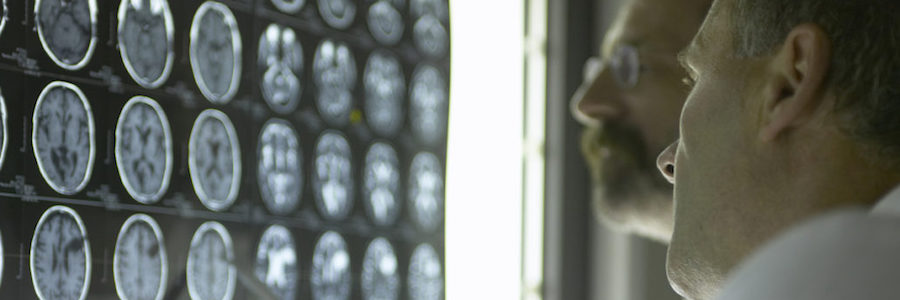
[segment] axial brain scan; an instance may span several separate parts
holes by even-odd
[[[402,5],[403,0],[395,1],[400,3],[396,6],[388,0],[377,0],[370,8],[368,14],[368,23],[369,29],[373,37],[380,43],[387,45],[395,45],[402,37],[404,29],[404,25],[402,17],[397,8]]]
[[[408,291],[411,299],[432,300],[438,300],[442,298],[443,290],[443,281],[441,267],[441,262],[433,247],[427,244],[423,244],[416,247],[411,258],[408,276]]]
[[[234,258],[232,241],[230,235],[223,225],[217,222],[209,221],[199,227],[192,238],[187,260],[186,276],[189,295],[194,300],[229,300],[233,297],[236,281],[236,271],[234,265]]]
[[[298,259],[293,239],[289,230],[283,226],[277,225],[272,225],[264,232],[259,244],[256,255],[255,274],[258,279],[262,282],[280,299],[290,300],[296,298],[299,275]]]
[[[229,118],[219,110],[207,109],[201,113],[194,123],[189,142],[189,151],[188,158],[190,173],[195,192],[203,204],[212,211],[221,211],[226,209],[235,201],[238,191],[241,173],[241,161],[239,144],[234,127]]]
[[[311,282],[313,299],[321,299],[342,300],[349,299],[350,295],[352,281],[350,269],[350,258],[345,241],[337,232],[329,231],[322,235],[315,247],[312,263],[312,267]]]
[[[356,4],[351,0],[318,0],[318,8],[322,17],[327,24],[338,29],[347,29],[352,23],[356,13]]]
[[[345,44],[325,39],[317,48],[313,62],[314,80],[318,88],[317,103],[320,114],[325,120],[335,124],[343,124],[347,122],[352,105],[352,91],[355,87],[357,70],[354,57],[349,47]]]
[[[119,117],[116,129],[115,155],[120,178],[129,194],[136,200],[145,204],[155,203],[166,192],[171,174],[173,157],[172,140],[169,124],[165,114],[157,102],[147,97],[138,96],[131,99],[124,107]]]
[[[364,257],[362,268],[361,281],[364,300],[397,300],[399,292],[398,289],[399,285],[398,264],[397,258],[394,252],[393,248],[387,240],[383,238],[377,238],[369,244]]]
[[[156,221],[144,214],[135,214],[127,219],[121,229],[117,238],[113,260],[113,272],[117,293],[120,299],[127,300],[160,300],[164,295],[167,280],[168,264],[162,233]]]
[[[217,104],[224,104],[231,100],[239,86],[242,58],[242,48],[240,34],[236,20],[230,9],[223,4],[212,1],[207,1],[200,6],[193,19],[190,34],[190,60],[196,82],[204,96],[210,101]]]
[[[155,88],[160,86],[169,76],[174,59],[173,49],[174,37],[174,31],[173,18],[167,0],[122,0],[118,12],[118,38],[119,48],[126,70],[137,83],[146,88]]]
[[[272,213],[283,215],[291,212],[299,205],[302,189],[303,176],[302,161],[302,150],[295,131],[287,121],[276,119],[272,119],[265,124],[260,135],[258,149],[258,167],[257,172],[260,194],[265,204]]]
[[[35,19],[38,35],[44,49],[55,63],[61,67],[70,70],[80,69],[90,60],[96,44],[97,5],[96,0],[35,0]]]
[[[260,86],[265,100],[271,109],[279,113],[287,114],[294,110],[299,102],[301,93],[301,77],[303,69],[303,52],[299,39],[294,31],[290,28],[280,26],[276,24],[270,24],[260,37],[258,55],[259,70],[263,70]]]
[[[295,13],[300,11],[304,4],[306,0],[271,0],[272,4],[279,10],[285,13]]]
[[[369,126],[374,132],[386,136],[395,135],[403,123],[402,101],[406,89],[401,66],[397,59],[383,51],[374,51],[369,58],[364,71],[365,104],[364,108]]]
[[[90,106],[81,90],[77,87],[69,83],[56,81],[49,84],[41,93],[34,109],[32,141],[34,153],[42,176],[52,189],[62,194],[70,195],[81,191],[90,179],[95,151],[94,132],[94,121]]]
[[[408,192],[410,211],[413,219],[417,225],[428,231],[434,230],[439,224],[443,213],[442,210],[444,190],[443,181],[443,174],[440,163],[437,158],[432,154],[423,152],[416,155],[411,165],[410,170]]]
[[[91,272],[91,254],[85,228],[79,215],[73,209],[63,206],[53,206],[43,213],[37,224],[31,243],[30,258],[30,268],[33,285],[39,299],[76,299],[83,300],[87,295]]]
[[[419,140],[430,145],[434,145],[445,140],[446,124],[446,116],[448,92],[443,77],[438,69],[429,65],[425,65],[420,67],[416,70],[412,79],[410,94],[411,100],[410,114],[412,131]]]
[[[375,143],[369,149],[365,159],[365,164],[363,178],[363,189],[365,200],[365,205],[366,211],[375,224],[382,226],[386,226],[392,224],[398,217],[400,208],[398,195],[399,191],[400,178],[397,154],[393,148],[387,144],[381,143]]]
[[[449,42],[449,36],[445,28],[438,19],[431,15],[425,15],[417,20],[413,28],[413,39],[418,49],[423,53],[434,58],[440,58],[444,55],[448,48]]]
[[[313,179],[313,184],[318,210],[327,219],[336,220],[345,218],[351,212],[353,197],[353,182],[350,147],[345,138],[339,133],[332,131],[327,131],[320,137],[315,149]]]

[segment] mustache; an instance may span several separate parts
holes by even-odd
[[[582,154],[589,160],[598,160],[591,163],[599,163],[607,150],[610,154],[615,154],[619,158],[631,160],[628,162],[643,170],[655,169],[655,160],[648,159],[648,147],[640,132],[637,128],[626,124],[616,123],[603,123],[597,127],[588,127],[584,129],[581,139],[581,146]]]

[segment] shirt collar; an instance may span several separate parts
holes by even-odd
[[[879,201],[872,209],[870,213],[874,215],[900,216],[900,186],[897,186],[883,197]]]

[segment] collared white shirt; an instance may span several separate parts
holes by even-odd
[[[869,211],[860,208],[839,210],[813,219],[791,229],[770,242],[748,258],[732,273],[717,299],[726,300],[862,300],[900,299],[900,185],[886,195]]]

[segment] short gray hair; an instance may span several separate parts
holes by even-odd
[[[845,133],[863,143],[876,163],[882,164],[886,163],[895,168],[900,168],[900,13],[900,1],[894,0],[733,0],[731,9],[732,23],[735,34],[735,55],[739,57],[756,57],[769,54],[779,46],[795,26],[805,23],[814,23],[822,28],[831,41],[831,54],[830,69],[825,80],[826,87],[837,96],[835,112],[842,119],[841,126]]]

